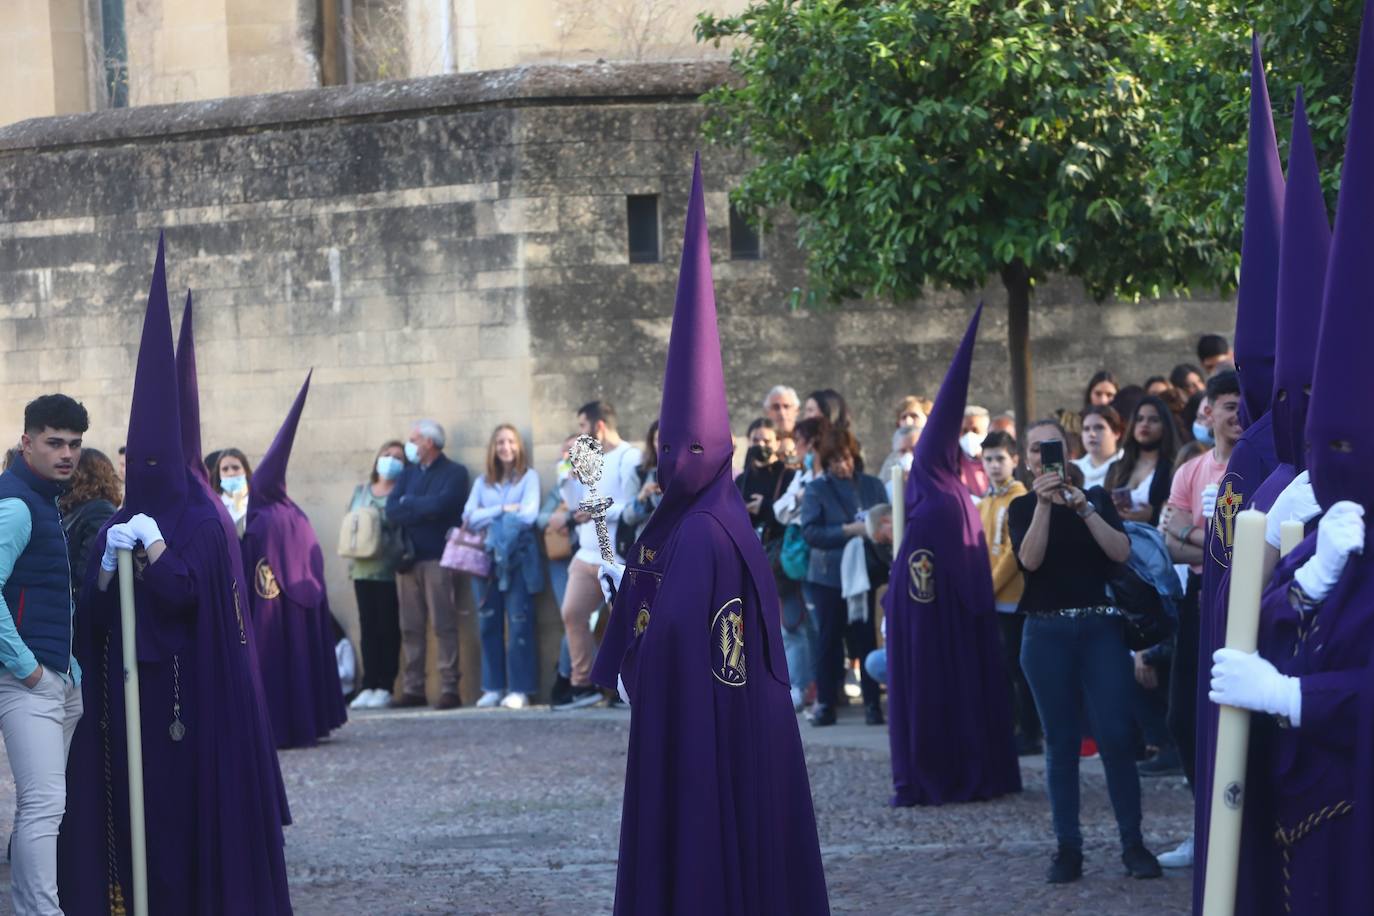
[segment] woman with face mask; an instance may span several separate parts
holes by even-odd
[[[248,460],[242,451],[236,448],[227,448],[220,451],[211,475],[211,486],[213,491],[218,494],[234,522],[240,538],[243,536],[247,511],[252,469]]]
[[[363,669],[360,691],[349,707],[354,709],[385,708],[391,705],[393,687],[398,673],[400,649],[399,606],[396,585],[397,542],[386,520],[385,510],[386,502],[406,464],[403,444],[397,439],[383,444],[376,454],[367,482],[356,487],[349,508],[350,512],[369,507],[376,509],[381,515],[383,528],[381,540],[382,547],[377,556],[351,560],[349,570],[359,611],[360,641]]]

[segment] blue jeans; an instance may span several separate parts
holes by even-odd
[[[790,580],[786,583],[779,582],[779,590],[782,603],[782,641],[789,672],[790,687],[804,691],[816,677],[817,648],[819,637],[814,611],[805,602],[801,584]]]
[[[470,579],[477,611],[481,650],[481,681],[483,691],[504,692],[508,688],[514,692],[532,695],[536,692],[538,684],[534,619],[532,601],[520,574],[512,575],[507,592],[498,591],[488,580]]]
[[[547,566],[549,580],[557,606],[561,609],[568,580],[570,558],[561,560],[549,560]],[[571,677],[571,659],[566,636],[561,639],[559,659],[557,665],[557,673],[566,679]]]
[[[1029,615],[1025,623],[1020,659],[1044,728],[1047,782],[1055,831],[1059,845],[1081,849],[1079,763],[1082,728],[1080,709],[1086,706],[1093,735],[1098,746],[1123,848],[1141,843],[1141,792],[1134,751],[1133,693],[1135,684],[1131,659],[1123,637],[1121,619],[1103,616],[1068,617]]]

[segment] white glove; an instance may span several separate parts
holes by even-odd
[[[1365,537],[1364,511],[1361,505],[1348,501],[1342,501],[1334,504],[1323,517],[1318,526],[1316,553],[1295,572],[1294,579],[1308,598],[1318,602],[1324,600],[1340,578],[1351,553],[1362,553]]]
[[[133,550],[137,543],[137,539],[127,523],[112,525],[107,532],[107,542],[101,562],[101,568],[109,573],[117,570],[117,551],[121,549]]]
[[[602,561],[598,581],[607,604],[613,604],[616,592],[618,592],[625,569],[624,565]]]
[[[154,519],[141,513],[133,516],[129,521],[127,525],[139,542],[147,548],[164,539],[157,524]]]
[[[1219,485],[1214,483],[1204,488],[1201,495],[1201,514],[1204,519],[1211,521],[1214,517]]]
[[[625,703],[627,707],[631,705],[630,699],[627,693],[622,677],[618,674],[617,677],[617,692],[621,700]]]
[[[1209,698],[1213,703],[1286,717],[1294,728],[1300,725],[1301,711],[1301,679],[1280,674],[1273,665],[1258,654],[1223,648],[1214,653]]]
[[[1281,526],[1283,522],[1293,520],[1301,522],[1305,524],[1321,512],[1320,506],[1316,500],[1308,472],[1304,470],[1287,486],[1275,500],[1266,517],[1266,542],[1275,549],[1279,549],[1281,545]]]

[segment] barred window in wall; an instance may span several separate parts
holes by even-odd
[[[129,106],[129,85],[128,54],[124,12],[125,0],[100,0],[101,53],[104,66],[105,95],[110,108],[120,108]]]

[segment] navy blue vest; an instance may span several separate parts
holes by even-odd
[[[0,499],[20,499],[27,505],[32,521],[32,531],[28,546],[18,558],[3,591],[3,596],[23,641],[41,664],[58,672],[68,672],[70,665],[72,626],[72,604],[71,577],[66,540],[57,503],[64,490],[59,484],[38,477],[21,458],[0,476]]]

